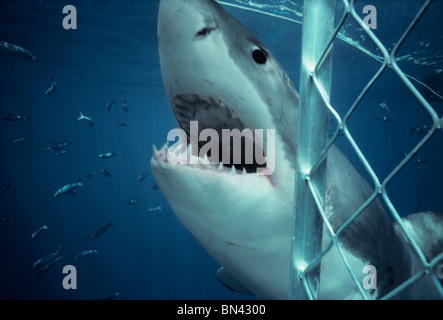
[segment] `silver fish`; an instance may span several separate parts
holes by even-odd
[[[34,231],[30,237],[32,239],[36,239],[40,236],[43,231],[43,230],[47,230],[49,229],[46,224],[44,225],[35,231]]]
[[[92,248],[94,249],[89,250],[85,250],[80,252],[76,255],[74,259],[78,260],[79,259],[92,255],[98,253],[98,250],[97,252],[96,247]]]
[[[51,95],[55,93],[56,89],[56,83],[54,81],[53,76],[51,76],[51,86],[46,90],[45,95]]]
[[[102,227],[101,227],[92,235],[90,237],[91,240],[96,239],[105,233],[105,232],[108,228],[112,226],[112,224],[110,220],[109,223],[106,225]]]

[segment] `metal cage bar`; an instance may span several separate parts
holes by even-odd
[[[443,289],[432,269],[443,262],[443,252],[428,262],[421,249],[406,229],[399,214],[387,195],[387,185],[411,159],[432,137],[437,129],[443,129],[443,118],[439,118],[436,112],[410,81],[415,79],[403,72],[397,65],[395,54],[427,10],[432,0],[426,0],[390,54],[384,45],[364,23],[355,10],[355,0],[342,0],[346,11],[319,59],[315,59],[317,52],[306,51],[304,39],[316,43],[317,39],[311,32],[319,31],[319,25],[311,25],[310,15],[316,10],[309,7],[316,5],[315,1],[305,1],[303,28],[302,61],[300,83],[300,102],[296,187],[294,218],[293,251],[291,278],[292,289],[290,298],[305,299],[313,299],[317,298],[320,275],[318,269],[324,255],[335,245],[348,271],[363,299],[367,299],[367,294],[358,281],[355,272],[350,266],[341,249],[338,236],[380,195],[420,261],[422,268],[381,299],[391,299],[428,274],[437,291],[443,298]],[[350,117],[374,83],[388,67],[392,69],[430,115],[433,121],[433,126],[426,135],[386,178],[381,182],[349,131],[347,123]],[[330,68],[328,56],[333,41],[340,36],[339,31],[348,16],[353,18],[365,31],[369,37],[380,50],[383,56],[376,59],[382,65],[363,89],[342,120],[329,101],[330,83],[318,77],[323,68]],[[318,169],[323,175],[322,166],[325,162],[326,152],[341,132],[345,136],[374,183],[375,189],[371,196],[344,223],[335,233],[323,210],[322,197],[323,189],[312,182],[312,174]],[[326,111],[321,109],[328,109],[339,125],[337,130],[327,144],[317,136],[314,138],[319,144],[315,150],[306,140],[306,136],[313,133],[308,125],[313,123],[311,118]],[[321,251],[322,228],[323,222],[330,235],[330,242],[326,249]],[[321,121],[314,130],[321,135],[324,128]],[[326,20],[331,16],[325,10],[318,15]],[[307,115],[305,110],[307,100],[313,109]],[[301,293],[302,288],[307,292]],[[309,99],[305,95],[312,95]]]
[[[311,189],[315,189],[319,194],[324,194],[324,176],[326,164],[325,147],[327,143],[328,127],[328,110],[324,106],[322,95],[314,83],[314,76],[321,85],[323,94],[329,95],[332,69],[331,58],[332,31],[334,26],[335,8],[335,0],[310,0],[304,2],[304,12],[302,38],[302,50],[300,78],[300,92],[299,115],[296,163],[295,193],[294,198],[294,217],[292,250],[291,283],[290,298],[295,299],[317,299],[320,280],[320,268],[319,264],[306,274],[305,267],[320,255],[322,246],[323,221],[319,212],[319,206]],[[322,163],[317,165],[315,172],[321,176],[314,184],[312,178],[312,170],[319,158],[323,159]]]

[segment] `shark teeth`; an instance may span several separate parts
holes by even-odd
[[[206,153],[203,158],[197,156],[193,154],[192,144],[187,145],[185,150],[181,144],[169,147],[167,142],[159,151],[155,145],[152,146],[153,150],[153,159],[160,162],[168,163],[174,165],[185,165],[189,167],[193,167],[205,170],[210,170],[219,172],[223,172],[227,174],[236,175],[246,175],[247,173],[245,167],[241,170],[236,169],[235,166],[230,167],[224,166],[222,162],[218,163],[214,163],[210,161]]]
[[[153,154],[155,158],[159,158],[160,157],[160,153],[157,149],[155,145],[153,145]]]
[[[165,161],[167,160],[167,156],[168,144],[167,142],[159,151],[156,146],[153,143],[152,149],[153,147],[153,157],[157,160],[161,160]]]
[[[208,154],[205,154],[203,159],[202,164],[208,166],[206,165],[211,165],[211,163],[208,158],[207,155]]]
[[[192,146],[188,145],[185,151],[182,144],[169,147],[167,142],[159,151],[154,144],[153,147],[153,160],[171,165],[185,165],[188,167],[231,175],[239,175],[244,176],[249,175],[244,167],[240,170],[236,169],[235,166],[227,167],[221,162],[217,164],[210,161],[205,153],[203,158],[192,155]],[[267,178],[272,186],[276,186],[273,180],[269,175],[260,175],[260,177]],[[170,160],[176,161],[174,163]]]
[[[169,147],[169,142],[166,142],[161,149],[161,151],[166,152],[167,152],[167,151]]]

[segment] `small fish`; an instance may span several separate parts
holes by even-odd
[[[56,156],[65,155],[70,152],[67,150],[62,150],[55,153]]]
[[[433,127],[431,126],[425,125],[421,127],[410,127],[410,133],[423,134],[427,134],[430,130]]]
[[[415,164],[422,164],[427,163],[427,160],[422,158],[417,158],[415,162],[417,163]]]
[[[75,144],[71,141],[61,140],[56,140],[51,143],[51,144],[55,149],[58,148],[60,149],[68,145],[70,145]],[[56,151],[58,151],[57,149]]]
[[[118,125],[121,126],[128,126],[128,124],[124,122],[119,122]]]
[[[385,111],[390,111],[390,107],[385,103],[383,101],[380,105],[380,108]]]
[[[74,195],[76,195],[75,190],[78,186],[84,187],[83,186],[83,185],[79,178],[79,182],[75,183],[68,184],[59,189],[55,192],[54,197],[60,197],[67,194]]]
[[[89,178],[93,177],[98,174],[97,173],[96,171],[95,171],[90,172],[86,177]]]
[[[12,143],[17,144],[15,143],[20,143],[25,142],[29,140],[29,138],[25,137],[21,137],[23,138],[18,138],[12,141]]]
[[[31,236],[30,235],[30,239],[35,239],[39,237],[43,231],[43,230],[47,230],[49,229],[46,225],[46,224],[44,225],[40,228],[33,232]]]
[[[91,235],[90,237],[91,241],[93,239],[95,239],[99,237],[104,234],[104,233],[108,228],[112,226],[112,224],[110,220],[108,224],[104,226],[99,228],[95,233],[96,234]]]
[[[386,122],[390,122],[393,120],[389,117],[385,116],[380,116],[382,117],[375,116],[375,121],[380,120],[378,121]]]
[[[122,106],[125,112],[128,112],[128,108],[126,103],[126,99],[125,98],[122,104]]]
[[[80,110],[79,112],[80,116],[76,119],[79,120],[84,120],[82,119],[86,120],[90,128],[92,128],[94,125],[92,118],[84,115],[83,114]]]
[[[160,205],[156,207],[152,207],[147,210],[149,211],[147,212],[152,213],[156,211],[162,211],[161,204]]]
[[[10,218],[4,217],[0,217],[0,222],[9,222],[10,220]]]
[[[5,188],[0,190],[0,195],[4,194],[5,192],[11,188],[11,184],[9,182],[8,184]]]
[[[112,100],[108,102],[106,106],[107,107],[107,111],[110,111],[112,107],[112,106],[116,101],[117,100]]]
[[[149,176],[149,173],[143,173],[139,175],[137,181],[139,181],[139,182],[144,180],[145,178]]]
[[[62,256],[58,256],[58,257],[44,265],[40,271],[39,271],[37,275],[38,277],[45,273],[46,272],[52,267],[60,260],[62,259]]]
[[[72,141],[69,141],[57,140],[52,142],[50,147],[44,148],[40,150],[43,152],[51,150],[52,150],[57,153],[59,151],[65,148],[67,145],[74,144]]]
[[[100,158],[104,158],[102,159],[110,158],[116,156],[116,153],[110,152],[106,152],[108,153],[102,153],[97,156]]]
[[[98,250],[97,252],[96,247],[95,247],[91,250],[86,250],[82,251],[75,256],[74,259],[78,260],[78,259],[82,258],[98,253]]]
[[[18,57],[24,58],[30,60],[35,60],[36,58],[31,52],[21,47],[4,41],[0,41],[0,50],[14,55]]]
[[[13,122],[24,120],[27,120],[32,121],[31,117],[27,116],[23,116],[15,114],[10,113],[6,115],[1,116],[4,121]]]
[[[51,76],[51,86],[46,90],[45,95],[51,95],[55,93],[56,89],[56,83],[54,81],[53,76]]]
[[[117,292],[113,294],[112,295],[105,298],[104,300],[113,300],[120,295],[120,292]]]
[[[110,172],[105,169],[103,169],[101,170],[103,174],[107,177],[111,177],[112,176]]]
[[[135,199],[131,199],[127,201],[126,204],[127,205],[129,205],[138,204],[142,202],[142,200]]]
[[[154,190],[160,189],[159,188],[159,187],[157,183],[155,183],[152,188]]]
[[[34,263],[32,268],[34,269],[42,267],[42,266],[47,264],[57,258],[61,253],[61,246],[59,243],[59,249],[55,252],[48,255],[49,256],[39,258],[35,263]]]

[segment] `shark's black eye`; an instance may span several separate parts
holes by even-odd
[[[260,48],[253,50],[252,56],[254,60],[257,64],[265,64],[267,61],[267,56],[264,50]]]

